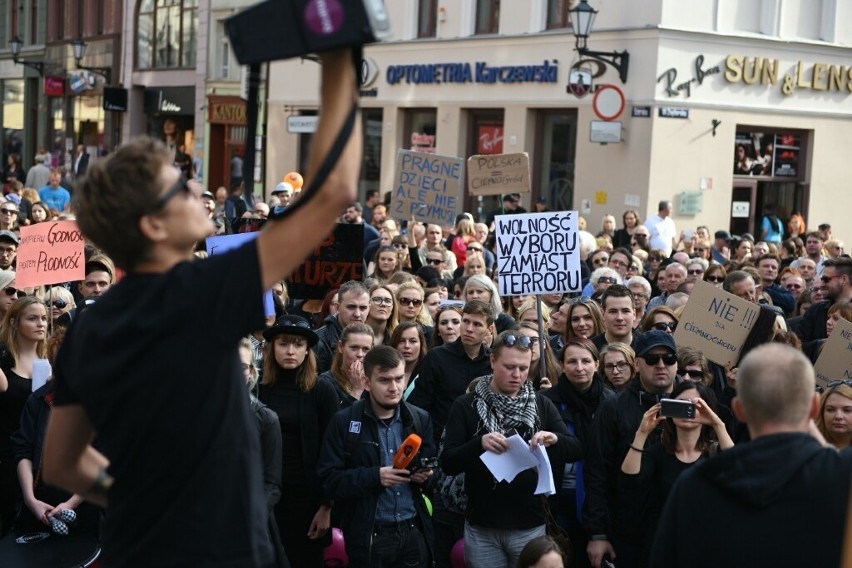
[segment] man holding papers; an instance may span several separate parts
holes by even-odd
[[[506,568],[515,566],[520,552],[529,540],[545,534],[545,518],[542,495],[551,488],[553,472],[561,476],[566,461],[574,461],[582,457],[581,443],[568,432],[552,402],[536,392],[527,377],[531,361],[531,341],[516,330],[502,332],[494,341],[490,358],[493,374],[480,378],[473,392],[462,396],[455,401],[448,415],[441,465],[445,473],[454,475],[465,472],[465,488],[468,498],[468,516],[465,526],[465,558],[468,565],[483,568]]]

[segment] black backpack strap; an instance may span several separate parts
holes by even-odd
[[[363,426],[364,400],[358,400],[350,408],[349,423],[347,429],[346,437],[344,443],[344,458],[347,462],[357,451],[360,438],[361,430]]]
[[[407,403],[404,403],[412,417],[415,434],[416,432],[419,436],[423,434],[423,427],[421,419],[419,415],[412,406]]]

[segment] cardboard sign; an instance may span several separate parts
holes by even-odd
[[[516,153],[512,154],[486,155],[474,155],[468,158],[467,162],[468,178],[468,187],[470,195],[496,195],[516,193],[527,193],[531,191],[529,157],[527,153]]]
[[[501,295],[515,296],[519,295],[576,292],[582,290],[581,279],[578,228],[578,213],[574,211],[554,212],[511,215],[500,215],[495,217],[498,260],[499,290]]]
[[[84,239],[75,221],[44,222],[22,228],[17,256],[16,287],[25,288],[82,280],[85,276]]]
[[[815,365],[816,385],[825,387],[830,380],[845,380],[852,379],[852,323],[844,319],[839,319],[835,324],[831,335],[824,344]]]
[[[253,232],[249,233],[242,233],[227,235],[223,235],[208,237],[205,242],[207,252],[209,256],[217,255],[238,247],[257,238],[260,232]],[[275,316],[274,302],[271,291],[266,291],[263,296],[264,316]]]
[[[464,176],[464,161],[460,158],[428,154],[400,149],[397,158],[395,183],[392,196],[390,217],[407,220],[414,216],[417,221],[437,224],[443,226],[453,226],[459,209],[461,183]]]
[[[363,225],[337,223],[335,228],[292,275],[287,278],[288,290],[291,297],[303,299],[323,299],[329,291],[340,288],[342,284],[350,280],[362,280],[364,275],[363,250]]]
[[[693,347],[704,353],[708,360],[723,365],[729,362],[736,364],[740,356],[740,352],[757,320],[760,312],[758,305],[733,295],[704,281],[695,281],[694,288],[684,309],[674,335],[677,346]]]

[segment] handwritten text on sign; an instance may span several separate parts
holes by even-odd
[[[16,284],[19,288],[23,288],[62,283],[70,281],[81,280],[85,277],[84,240],[75,221],[60,221],[49,223],[41,223],[21,228],[21,236],[17,259],[17,269]]]
[[[307,258],[287,279],[289,293],[296,298],[322,300],[329,291],[340,288],[342,284],[350,280],[363,280],[363,224],[353,224],[337,223],[335,227]]]
[[[826,386],[829,381],[836,380],[845,380],[852,379],[852,323],[839,318],[835,324],[831,335],[824,344],[814,367],[816,378],[816,384],[820,386]]]
[[[513,154],[489,155],[474,155],[467,159],[468,179],[468,188],[471,195],[496,195],[514,193],[530,193],[530,177],[529,158],[526,153],[515,153]]]
[[[703,352],[710,361],[723,365],[729,362],[737,363],[739,354],[758,318],[760,307],[703,281],[696,281],[692,292],[682,314],[674,336],[677,345],[695,348]]]
[[[501,295],[515,296],[519,295],[574,292],[582,289],[581,280],[578,229],[578,213],[574,211],[512,215],[500,215],[495,218],[498,256],[499,290]]]
[[[427,154],[399,149],[397,158],[395,183],[392,198],[391,216],[400,219],[410,219],[413,215],[418,221],[438,224],[442,226],[454,226],[459,204],[459,192],[464,174],[464,164],[461,158]]]

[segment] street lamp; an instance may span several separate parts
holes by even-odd
[[[598,52],[589,50],[586,45],[592,29],[598,11],[591,7],[586,0],[581,0],[569,13],[572,15],[572,26],[576,41],[576,51],[582,56],[597,60],[607,64],[617,70],[622,83],[626,83],[627,79],[629,63],[629,54],[626,50],[621,52]]]
[[[23,42],[17,34],[10,41],[10,46],[13,58],[13,62],[16,64],[20,64],[35,69],[42,77],[44,74],[44,61],[27,61],[19,59],[20,52],[23,46]]]
[[[104,77],[107,85],[111,85],[111,67],[90,67],[81,65],[81,61],[84,57],[87,45],[81,37],[77,37],[72,43],[75,61],[77,69],[87,70]]]

